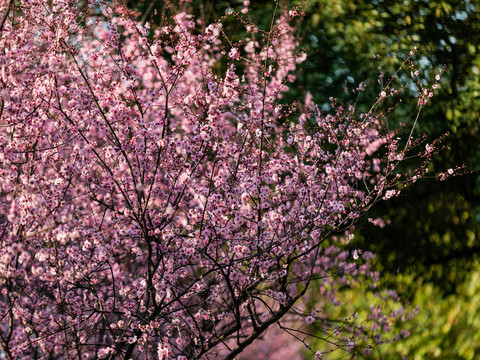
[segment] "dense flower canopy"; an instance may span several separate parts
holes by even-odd
[[[185,12],[173,14],[170,24],[160,28],[136,21],[134,15],[121,4],[96,1],[0,1],[1,26],[0,197],[0,358],[67,358],[176,359],[214,358],[221,351],[224,357],[232,359],[284,316],[295,316],[305,324],[319,323],[325,334],[344,335],[329,340],[333,349],[355,353],[369,352],[376,327],[388,324],[387,317],[372,307],[371,323],[354,325],[354,316],[339,322],[322,316],[322,312],[298,308],[295,304],[307,295],[313,283],[318,290],[315,296],[330,304],[341,305],[336,298],[337,290],[365,278],[378,279],[367,263],[372,253],[344,250],[355,222],[376,202],[397,195],[400,176],[395,171],[407,152],[418,144],[409,138],[402,144],[394,131],[384,129],[383,117],[373,112],[359,114],[353,105],[341,107],[332,99],[333,113],[325,114],[307,96],[305,101],[286,105],[281,96],[295,80],[294,71],[306,55],[299,51],[289,23],[298,14],[295,9],[276,18],[271,29],[264,32],[245,21],[246,37],[237,43],[230,42],[220,21],[208,25]],[[423,165],[410,178],[401,178],[404,185],[424,175]],[[431,150],[421,153],[428,161]],[[404,315],[399,311],[388,318]]]

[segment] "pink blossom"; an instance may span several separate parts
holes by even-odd
[[[305,323],[308,324],[312,324],[315,320],[316,319],[312,316],[307,316],[305,319]]]
[[[229,57],[233,59],[239,59],[239,52],[237,48],[232,48],[229,52]]]

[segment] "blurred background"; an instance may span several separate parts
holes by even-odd
[[[279,6],[299,7],[297,38],[308,54],[286,99],[303,98],[308,90],[315,102],[328,112],[330,96],[345,104],[356,102],[360,109],[369,108],[382,89],[378,76],[383,72],[385,80],[393,75],[412,50],[418,47],[412,59],[419,72],[418,78],[426,85],[433,84],[435,75],[443,71],[439,86],[430,102],[422,110],[415,135],[427,133],[427,142],[448,133],[444,143],[449,147],[432,158],[428,173],[438,173],[462,164],[468,171],[463,175],[441,181],[434,177],[423,179],[410,188],[400,197],[378,204],[369,217],[382,219],[386,226],[375,226],[366,220],[357,228],[354,247],[377,253],[376,268],[381,271],[383,286],[397,290],[410,309],[419,308],[416,318],[402,326],[411,336],[382,346],[370,356],[375,359],[480,359],[480,175],[476,170],[480,168],[480,0],[372,0],[315,0],[280,2]],[[194,13],[208,22],[219,18],[232,10],[245,13],[244,17],[268,30],[276,1],[192,1],[188,2]],[[402,100],[388,116],[393,128],[401,123],[411,127],[418,111],[415,86],[408,83],[410,68],[402,78],[405,85]],[[128,5],[139,12],[139,18],[160,25],[176,7],[182,7],[182,1],[174,1],[168,7],[164,1],[129,1]],[[285,359],[277,341],[274,353],[255,351],[245,359]],[[345,295],[354,310],[368,307],[368,301],[354,291],[346,291]],[[224,22],[232,29],[241,39],[242,26],[231,17]],[[301,348],[295,350],[297,359],[310,359],[314,356]],[[363,81],[366,90],[358,96],[352,92]],[[283,337],[281,343],[293,349]]]

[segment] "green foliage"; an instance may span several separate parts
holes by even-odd
[[[459,359],[470,360],[477,359],[480,355],[480,319],[478,315],[480,311],[480,267],[477,266],[457,288],[456,293],[443,297],[443,289],[430,283],[416,283],[417,289],[413,303],[421,309],[419,313],[409,325],[411,335],[406,339],[382,346],[381,351],[383,358],[394,359],[400,359],[404,356],[409,359],[417,360],[424,359]]]
[[[412,302],[405,311],[405,322],[391,323],[391,331],[385,331],[382,340],[386,342],[379,346],[371,344],[373,348],[371,354],[360,356],[366,359],[387,359],[398,360],[406,358],[413,360],[432,359],[471,360],[478,359],[480,352],[480,319],[478,315],[480,311],[480,266],[476,266],[458,286],[455,294],[445,296],[443,289],[431,283],[424,283],[420,280],[415,280],[413,276],[397,275],[395,281],[399,287],[410,288],[416,287]],[[357,324],[369,325],[369,320],[362,315],[373,305],[381,302],[360,288],[344,291],[342,301],[350,304],[350,308],[345,310],[345,314],[358,312]],[[335,354],[325,352],[326,346],[322,339],[311,343],[312,349],[320,349],[324,351],[326,359],[335,359]],[[394,311],[399,309],[398,301],[390,300],[382,305]],[[305,359],[314,359],[311,353],[305,351]],[[395,332],[401,335],[395,337]]]

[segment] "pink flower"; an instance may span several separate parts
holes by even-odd
[[[238,49],[234,47],[229,51],[229,58],[235,59],[235,60],[239,59],[240,55]]]

